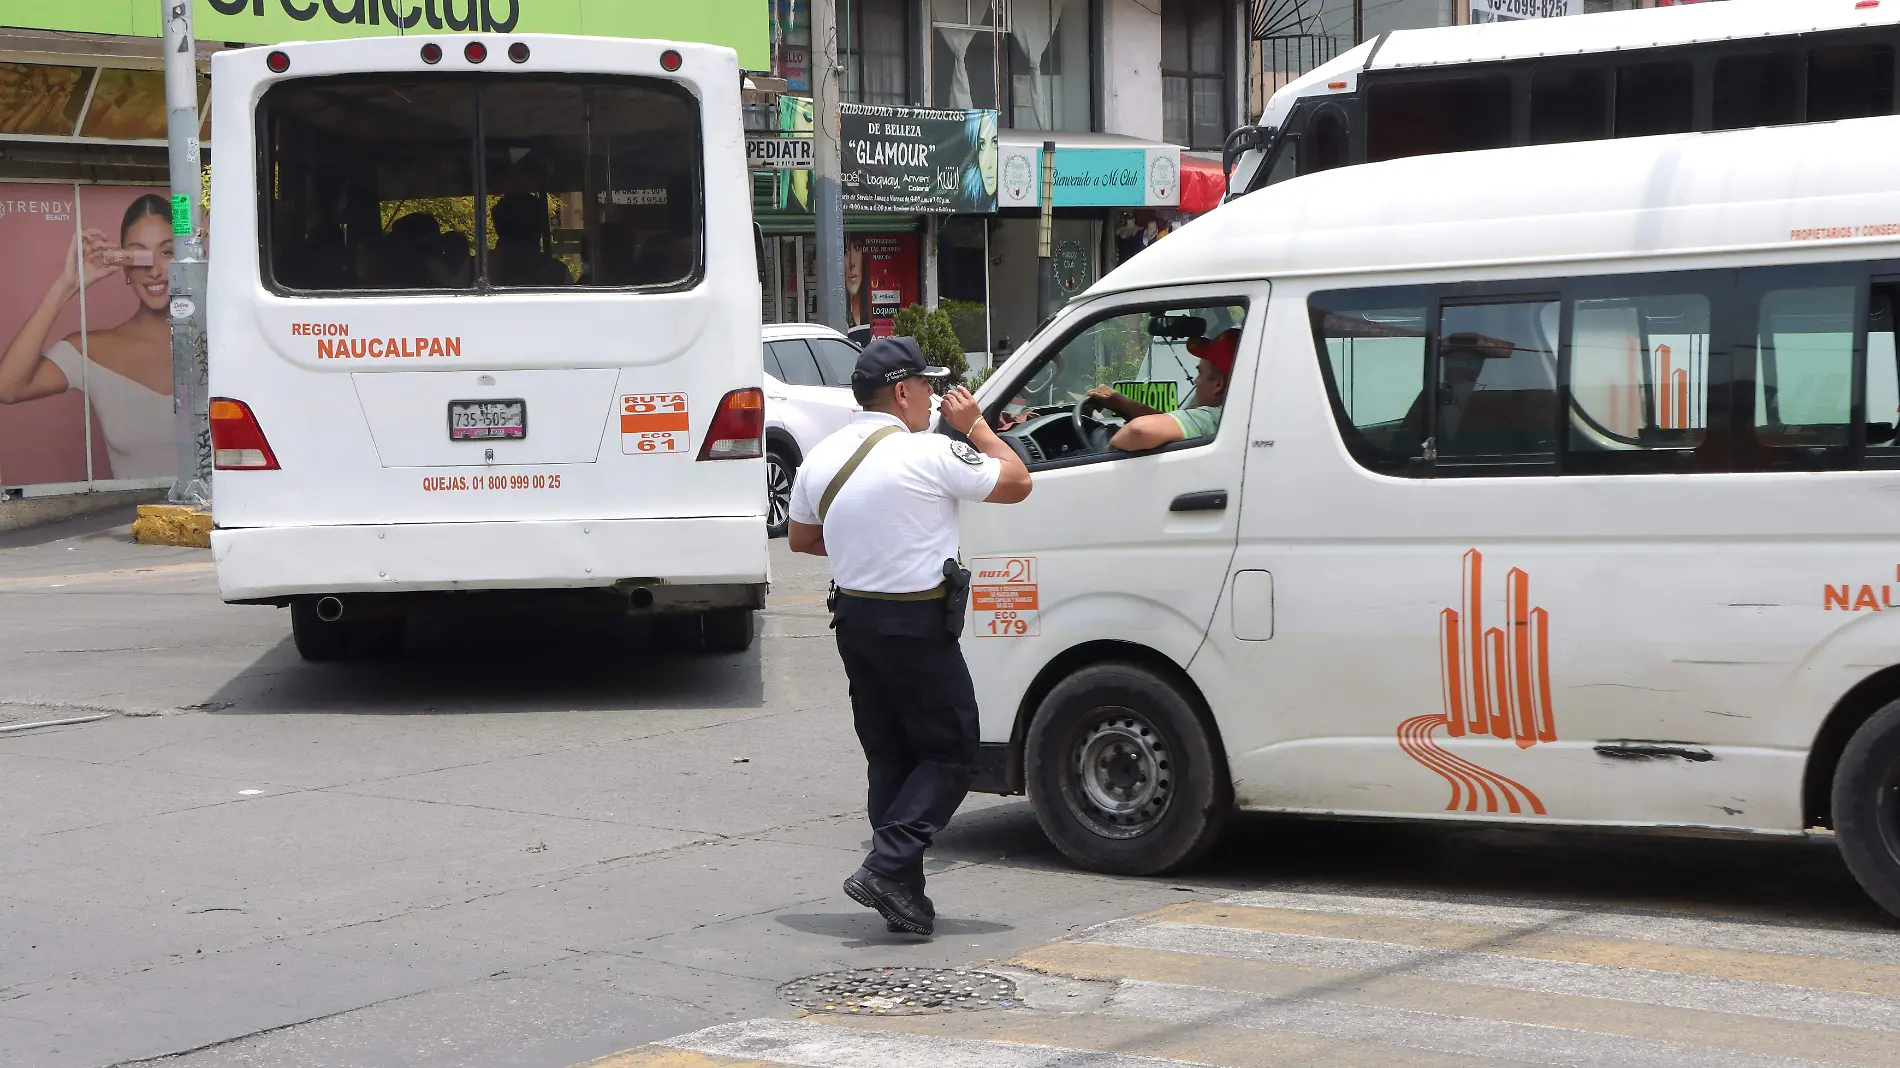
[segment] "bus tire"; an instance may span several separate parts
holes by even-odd
[[[755,611],[751,609],[720,609],[704,613],[700,618],[702,647],[708,652],[727,653],[743,652],[749,649],[753,641]]]
[[[1058,683],[1038,707],[1026,738],[1026,785],[1037,819],[1049,839],[1070,861],[1090,870],[1123,875],[1154,875],[1188,865],[1205,853],[1222,834],[1232,808],[1232,794],[1216,739],[1190,700],[1168,681],[1140,665],[1110,662],[1087,666]]]
[[[294,645],[302,659],[309,662],[332,662],[347,659],[351,651],[352,626],[346,621],[326,622],[317,617],[315,598],[301,598],[292,602],[290,607]]]
[[[1900,701],[1894,701],[1875,713],[1852,735],[1836,767],[1832,793],[1832,813],[1837,842],[1847,866],[1867,895],[1893,916],[1900,918]]]

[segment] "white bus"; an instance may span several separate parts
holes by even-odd
[[[1434,153],[1882,116],[1896,113],[1896,52],[1900,47],[1900,0],[1728,0],[1724,2],[1455,27],[1390,31],[1277,89],[1254,126],[1242,126],[1227,141],[1232,196],[1295,177],[1348,165]]]
[[[209,332],[216,572],[225,601],[290,607],[297,649],[308,659],[334,659],[395,640],[404,617],[421,610],[547,597],[687,621],[696,640],[721,651],[747,648],[766,585],[759,293],[741,125],[739,65],[732,50],[699,45],[538,35],[453,36],[300,43],[216,55]]]
[[[1226,204],[1103,278],[990,377],[978,394],[988,416],[1029,456],[1037,491],[1024,505],[967,507],[961,546],[975,576],[968,653],[980,703],[984,789],[1027,793],[1052,841],[1082,866],[1147,874],[1185,863],[1210,845],[1233,809],[1332,816],[1640,828],[1686,833],[1795,836],[1830,830],[1870,896],[1900,915],[1900,218],[1900,117],[1419,157],[1290,181]],[[1083,390],[1142,361],[1167,393],[1186,340],[1231,331],[1237,355],[1213,432],[1140,453],[1117,451]]]

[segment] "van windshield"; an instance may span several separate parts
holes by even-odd
[[[271,88],[262,101],[265,274],[278,288],[302,291],[444,291],[562,287],[673,287],[688,284],[700,274],[702,224],[699,113],[694,97],[674,83],[635,77],[578,77],[361,75],[285,82]]]

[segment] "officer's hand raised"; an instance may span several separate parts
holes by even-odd
[[[940,402],[940,418],[948,425],[959,433],[968,436],[975,424],[981,417],[981,411],[969,390],[962,386],[956,386],[943,395]]]

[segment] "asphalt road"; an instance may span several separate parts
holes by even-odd
[[[1236,990],[1231,962],[1288,953],[1289,938],[1438,946],[1445,931],[1379,932],[1392,918],[1483,928],[1473,909],[1533,927],[1550,911],[1626,936],[1646,925],[1741,952],[1730,928],[1774,946],[1810,941],[1827,969],[1896,968],[1858,996],[1900,1000],[1900,934],[1857,891],[1828,842],[1779,844],[1248,819],[1202,868],[1169,880],[1116,879],[1073,871],[1045,844],[1023,799],[974,798],[939,844],[930,891],[944,917],[930,943],[892,935],[837,889],[865,846],[861,771],[822,607],[824,565],[775,550],[775,588],[758,644],[745,656],[680,656],[629,631],[529,618],[460,620],[418,628],[407,647],[373,663],[309,667],[291,649],[286,612],[218,603],[207,553],[136,546],[113,517],[0,536],[0,724],[110,712],[101,721],[0,735],[0,1061],[6,1068],[91,1068],[159,1057],[178,1067],[477,1068],[564,1066],[672,1037],[664,1063],[733,1063],[745,1034],[798,1025],[776,987],[800,976],[856,966],[984,964],[1118,985],[1116,994],[1057,1004],[1127,1008],[1094,1029],[1097,1057],[1131,1057],[1101,1044],[1140,1020],[1193,1018],[1191,990]],[[1440,1063],[1411,1053],[1490,1057],[1482,1063],[1640,1063],[1633,1046],[1564,1059],[1520,1034],[1490,1053],[1430,1045],[1443,1023],[1403,1014],[1360,1022],[1412,1054],[1276,1046],[1275,1064]],[[966,1033],[905,1032],[940,1045],[807,1054],[781,1063],[989,1063],[968,1042],[1087,1046],[1053,1037],[1009,1039],[989,1023]],[[1827,1031],[1777,1063],[1881,1063],[1829,1052]],[[1203,946],[1171,972],[1125,954],[1175,943]],[[1226,1063],[1205,1050],[1169,1047],[1128,1063]],[[1662,970],[1659,991],[1695,992],[1706,973]],[[1180,908],[1272,911],[1239,926]],[[1318,910],[1346,927],[1317,932],[1286,917]],[[1351,967],[1405,969],[1373,954]]]

